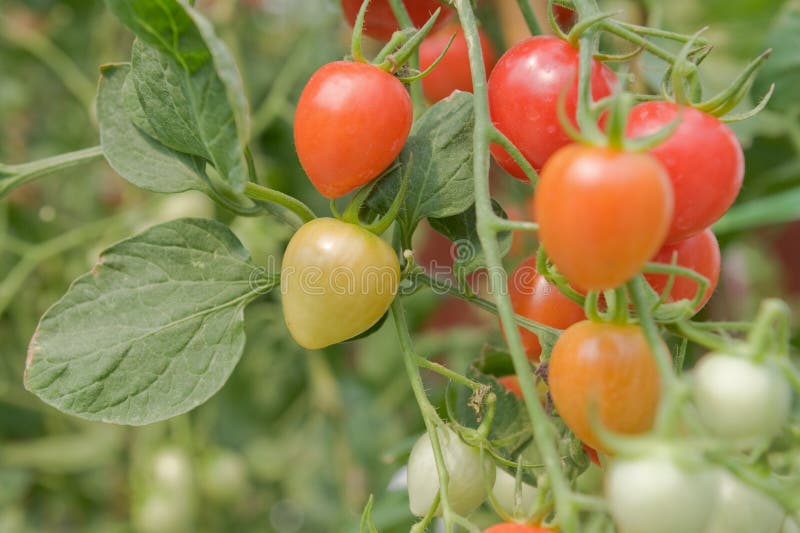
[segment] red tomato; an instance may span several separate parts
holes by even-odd
[[[610,452],[591,427],[591,416],[595,412],[600,423],[611,431],[628,434],[637,434],[648,430],[654,421],[660,396],[660,382],[657,364],[640,327],[636,325],[621,325],[584,321],[571,326],[561,335],[552,352],[548,372],[548,383],[552,399],[560,416],[577,437],[593,448],[604,453]]]
[[[388,41],[394,32],[399,30],[399,26],[388,0],[371,0],[365,15],[364,34],[379,40]],[[448,10],[437,0],[411,0],[404,3],[410,17],[416,28],[421,27],[440,6],[444,11]],[[341,0],[342,8],[348,23],[352,28],[363,0]],[[442,12],[438,20],[442,20],[446,13]]]
[[[490,527],[482,533],[553,533],[553,530],[545,529],[539,527],[522,524],[510,523],[501,523]]]
[[[698,311],[704,306],[711,296],[717,285],[720,273],[721,254],[718,242],[711,229],[707,229],[702,232],[677,243],[665,245],[650,261],[660,263],[671,264],[673,253],[677,253],[677,266],[689,268],[708,278],[710,284],[696,309]],[[684,276],[675,276],[673,286],[665,301],[670,302],[685,299],[693,299],[697,293],[698,286],[694,280]],[[665,290],[669,276],[662,274],[646,274],[645,277],[652,288],[660,294]]]
[[[538,36],[529,38],[513,47],[502,56],[494,68],[488,82],[488,93],[491,117],[496,127],[510,139],[535,169],[539,170],[555,151],[571,142],[570,138],[560,125],[558,117],[558,102],[561,92],[568,86],[565,104],[566,114],[574,120],[577,103],[578,69],[578,50],[559,38],[548,36]],[[597,100],[611,94],[617,78],[612,70],[596,60],[592,66],[591,82],[593,99]],[[501,147],[492,145],[492,154],[496,160],[507,172],[522,180],[527,179],[521,169]]]
[[[522,393],[521,388],[518,377],[512,374],[512,375],[501,376],[496,378],[497,381],[506,388],[512,393],[519,398],[522,398]]]
[[[374,179],[398,156],[409,134],[413,116],[411,101],[407,91],[398,79],[382,70],[364,63],[340,61],[324,65],[314,73],[304,88],[297,105],[294,126],[294,138],[297,153],[303,168],[318,191],[327,198],[337,198]]]
[[[535,210],[540,227],[539,237],[553,263],[576,286],[586,290],[604,290],[619,286],[640,271],[645,262],[651,258],[663,243],[671,219],[673,206],[672,193],[668,177],[659,163],[648,154],[618,151],[605,148],[574,144],[559,151],[549,160],[541,175],[541,181],[534,196]]]
[[[577,13],[573,10],[565,6],[554,4],[553,7],[553,13],[557,23],[563,31],[569,31],[577,21]]]
[[[591,447],[585,444],[582,444],[582,449],[586,452],[590,459],[596,466],[601,467],[601,465],[597,451]]]
[[[710,226],[724,214],[734,201],[741,187],[744,174],[744,158],[741,146],[733,132],[729,127],[716,118],[693,108],[666,102],[646,102],[637,105],[630,112],[627,127],[627,135],[634,138],[654,133],[671,122],[680,110],[683,114],[679,126],[669,138],[649,152],[663,164],[671,180],[674,194],[675,210],[666,242],[675,242],[697,233]]]
[[[555,328],[562,329],[566,328],[577,322],[585,319],[583,308],[564,295],[544,277],[535,270],[536,262],[536,256],[531,256],[520,264],[509,277],[508,288],[513,310],[518,314],[529,319]],[[538,361],[541,353],[541,346],[535,333],[519,327],[520,336],[527,355],[530,360]]]
[[[455,33],[456,37],[445,55],[432,72],[422,79],[423,92],[429,101],[436,102],[445,98],[456,90],[472,92],[472,81],[466,40],[462,29],[458,23],[452,23],[442,27],[425,39],[419,47],[420,69],[424,70],[431,66],[446,47],[451,37]],[[485,32],[478,29],[485,68],[488,75],[496,61],[496,53],[492,44]]]

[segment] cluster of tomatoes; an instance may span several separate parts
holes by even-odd
[[[563,331],[546,360],[547,389],[557,412],[599,467],[598,451],[609,458],[618,451],[608,435],[643,435],[654,427],[663,397],[663,369],[657,361],[669,351],[662,340],[648,339],[630,312],[626,284],[643,272],[654,307],[678,302],[687,318],[705,305],[717,285],[720,269],[720,248],[710,228],[733,203],[743,182],[743,151],[732,131],[719,119],[686,103],[645,101],[625,110],[624,138],[604,143],[575,142],[568,130],[575,128],[579,96],[579,50],[560,37],[534,36],[512,47],[497,62],[490,40],[478,29],[484,58],[492,123],[521,153],[513,156],[498,144],[491,147],[492,156],[506,172],[524,181],[530,178],[515,160],[521,155],[541,176],[529,209],[539,225],[540,253],[525,260],[510,274],[508,286],[513,310],[522,317]],[[377,179],[401,153],[414,121],[411,99],[399,76],[400,65],[356,60],[334,62],[320,68],[309,80],[297,105],[294,134],[298,157],[312,183],[324,197],[335,200]],[[396,294],[401,272],[395,251],[377,235],[353,221],[324,218],[307,223],[293,237],[284,256],[282,271],[283,309],[290,332],[304,348],[322,348],[365,332],[385,314]],[[721,470],[667,448],[638,457],[604,461],[606,494],[612,517],[622,533],[741,531],[728,523],[741,502],[759,506],[774,528],[757,529],[777,533],[787,517],[778,504]],[[687,378],[694,408],[707,434],[743,450],[776,437],[789,416],[792,390],[761,350],[742,348],[737,352],[706,355]],[[447,503],[456,514],[467,515],[489,497],[510,516],[516,508],[531,508],[539,497],[537,488],[519,482],[444,425],[436,433],[449,476]],[[420,44],[420,69],[434,67],[421,82],[429,103],[445,98],[454,90],[472,90],[466,41],[462,29],[449,16]],[[427,434],[415,444],[408,463],[409,504],[414,515],[426,516],[441,496],[432,442]],[[379,40],[390,40],[399,28],[387,0],[373,0],[364,14],[363,33]],[[618,84],[614,71],[593,59],[588,90],[593,102],[610,101]],[[412,22],[421,27],[442,4],[434,0],[405,3]],[[658,524],[640,522],[646,512],[678,500],[685,510]],[[536,334],[520,328],[523,346],[532,365],[539,364],[543,349]],[[626,148],[625,139],[642,139],[671,129],[664,141],[639,151]],[[488,529],[487,533],[541,533],[547,529],[507,522]],[[341,0],[345,15],[353,25],[362,6],[361,0]],[[518,378],[508,375],[499,381],[520,396]],[[330,291],[345,269],[351,276],[342,291]],[[383,269],[387,276],[367,276],[374,268]],[[600,128],[612,119],[599,117]],[[603,306],[617,311],[602,314]]]

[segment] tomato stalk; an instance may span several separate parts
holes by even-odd
[[[425,99],[422,90],[421,84],[417,82],[410,84],[409,88],[414,112],[414,117],[421,115],[426,109]],[[399,23],[402,29],[415,27],[402,1],[402,0],[388,0],[393,12]],[[415,50],[408,59],[408,65],[413,70],[419,70],[419,52]]]
[[[305,204],[301,201],[287,194],[281,192],[274,189],[268,188],[253,182],[246,182],[245,187],[244,194],[250,198],[255,200],[273,203],[284,207],[299,217],[302,222],[308,222],[316,218],[314,212]]]
[[[14,165],[8,165],[0,164],[0,198],[2,198],[15,188],[30,182],[38,178],[69,168],[94,161],[103,158],[103,152],[101,146],[97,146],[25,163]]]
[[[542,32],[532,8],[530,0],[518,0],[518,5],[524,20],[532,36],[533,35],[540,35]]]
[[[521,377],[520,382],[524,401],[532,424],[537,446],[542,456],[546,471],[550,478],[555,499],[558,517],[564,531],[568,533],[577,531],[578,521],[568,482],[561,468],[561,458],[555,445],[555,431],[539,401],[532,380],[523,378],[529,374],[529,364],[524,351],[519,333],[515,326],[514,315],[506,289],[507,276],[501,262],[496,232],[491,225],[494,215],[490,197],[489,178],[489,144],[492,128],[489,112],[486,75],[475,16],[469,0],[456,0],[455,5],[467,43],[473,86],[475,120],[473,134],[473,160],[476,216],[478,237],[485,252],[491,292],[495,298],[502,325],[506,333],[516,374]]]

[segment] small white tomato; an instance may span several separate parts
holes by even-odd
[[[714,353],[703,357],[693,370],[692,392],[695,405],[704,424],[713,434],[721,438],[732,440],[745,447],[763,438],[770,438],[778,434],[789,417],[791,406],[791,389],[785,378],[775,369],[767,365],[757,364],[741,357],[719,353]]]
[[[521,482],[518,493],[515,477],[498,467],[496,470],[495,482],[492,490],[493,495],[497,503],[503,511],[512,516],[519,517],[526,517],[532,510],[538,495],[538,489],[526,483]]]
[[[743,482],[726,470],[720,470],[718,474],[719,480],[717,500],[705,533],[780,533],[786,514],[780,505],[768,496]]]
[[[448,499],[453,511],[464,516],[476,508],[487,498],[487,489],[494,481],[494,470],[481,459],[480,450],[464,443],[454,431],[447,427],[437,429],[445,465],[449,475],[448,492]],[[410,510],[415,516],[425,516],[432,506],[440,487],[431,441],[426,432],[415,444],[409,457],[407,475]],[[486,479],[485,471],[491,472],[491,479]],[[437,509],[436,514],[442,514],[441,504]]]

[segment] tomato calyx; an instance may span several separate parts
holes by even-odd
[[[355,21],[351,41],[351,56],[355,62],[369,63],[391,74],[396,74],[416,51],[424,39],[430,33],[442,11],[442,8],[438,8],[420,29],[406,28],[395,32],[389,41],[376,56],[372,62],[368,61],[364,55],[362,45],[362,41],[366,11],[371,0],[363,0]],[[407,83],[422,78],[435,67],[447,51],[450,44],[430,67],[424,71],[411,76],[397,76],[402,82]]]

